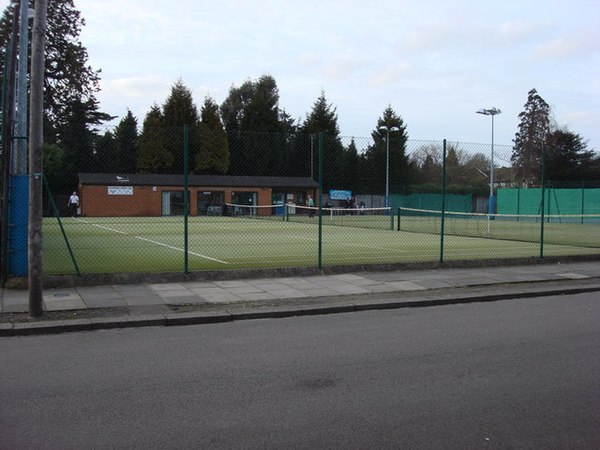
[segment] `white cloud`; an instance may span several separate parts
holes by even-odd
[[[597,58],[600,56],[600,49],[597,44],[600,42],[600,32],[596,29],[591,30],[577,30],[572,33],[562,35],[540,45],[535,51],[534,56],[539,60],[553,60],[572,59],[579,58],[583,56],[587,57],[594,56]]]
[[[231,87],[269,72],[276,78],[280,92],[280,106],[296,117],[304,118],[323,88],[329,101],[337,106],[341,132],[346,135],[368,136],[386,105],[390,104],[406,121],[410,137],[419,139],[440,138],[488,142],[489,129],[473,111],[486,105],[497,106],[504,111],[497,121],[497,143],[510,143],[528,90],[535,86],[554,107],[558,120],[567,122],[570,128],[600,148],[600,132],[596,126],[600,112],[600,84],[599,31],[600,3],[594,0],[571,0],[567,7],[562,0],[528,1],[507,0],[495,4],[466,0],[417,2],[406,0],[341,1],[335,0],[265,0],[259,3],[236,0],[213,2],[154,0],[75,0],[75,4],[88,22],[81,35],[93,68],[102,70],[102,92],[98,95],[103,111],[122,115],[128,107],[141,119],[155,101],[162,105],[178,77],[191,88],[199,108],[207,94],[222,103]],[[0,0],[0,7],[7,5],[9,0]]]
[[[164,96],[170,89],[171,83],[164,80],[157,76],[147,76],[143,77],[135,77],[116,79],[111,80],[103,83],[102,89],[114,97],[121,98],[132,99]]]

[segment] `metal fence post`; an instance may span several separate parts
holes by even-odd
[[[321,131],[318,136],[318,168],[319,184],[318,215],[318,260],[317,262],[318,270],[322,270],[323,266],[323,233],[322,210],[323,186],[323,132]]]
[[[185,274],[189,273],[189,244],[188,227],[189,205],[188,177],[189,139],[189,125],[183,125],[184,150],[184,201],[184,272]]]
[[[544,257],[544,224],[545,220],[544,216],[545,196],[545,146],[543,142],[542,143],[541,180],[541,215],[540,244],[540,258],[543,259]]]
[[[445,220],[446,180],[446,139],[444,139],[443,142],[442,168],[442,194],[441,209],[440,244],[440,255],[439,262],[442,263],[444,262],[444,232]]]

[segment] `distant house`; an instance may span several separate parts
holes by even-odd
[[[79,173],[79,191],[81,212],[81,216],[167,216],[182,215],[184,211],[184,175]],[[286,203],[305,205],[309,195],[317,199],[318,183],[309,177],[224,176],[202,175],[189,175],[188,180],[188,188],[190,203],[189,215],[214,215],[229,214],[236,211],[246,214],[272,214],[270,209],[262,210],[258,208],[242,208],[241,206],[282,205]],[[240,205],[237,210],[232,205]]]

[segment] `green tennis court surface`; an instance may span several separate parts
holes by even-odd
[[[254,268],[316,267],[318,263],[318,217],[301,217],[289,219],[277,216],[263,217],[190,217],[188,223],[188,271]],[[63,219],[62,224],[81,274],[175,271],[183,271],[185,267],[185,230],[183,217],[93,218]],[[363,216],[350,214],[342,217],[323,217],[322,266],[436,262],[440,257],[440,237],[434,221],[415,220],[411,230],[399,232],[389,216]],[[535,257],[540,256],[539,227],[503,225],[498,221],[490,226],[505,229],[501,234],[486,233],[486,224],[471,232],[458,222],[445,224],[456,231],[444,237],[444,260],[473,260]],[[547,230],[548,240],[558,242],[544,244],[544,256],[562,256],[600,253],[600,224],[548,224],[556,227]],[[44,271],[46,275],[75,274],[76,270],[57,220],[48,218],[44,222]],[[408,224],[401,218],[402,227]]]

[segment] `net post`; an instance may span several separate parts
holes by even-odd
[[[400,231],[401,227],[400,222],[401,224],[401,209],[399,206],[397,209],[397,218],[398,216],[397,223],[397,231]]]
[[[585,206],[585,180],[582,180],[581,195],[581,224],[585,223],[584,222]]]

